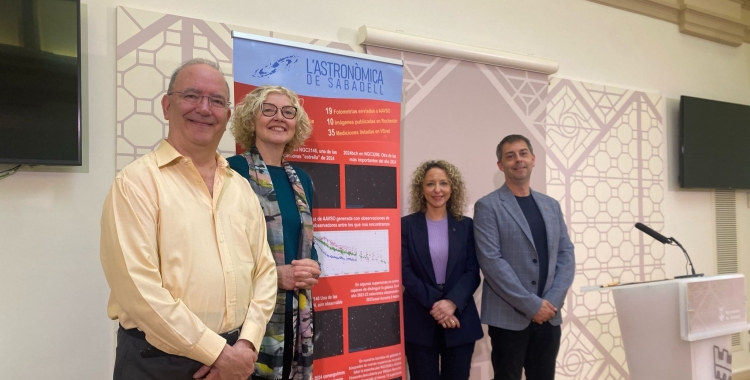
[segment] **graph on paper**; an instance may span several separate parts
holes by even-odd
[[[321,265],[322,276],[332,276],[384,272],[389,271],[388,230],[359,230],[357,231],[330,231],[314,232],[314,239],[315,245]]]

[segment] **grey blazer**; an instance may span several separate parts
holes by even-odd
[[[477,258],[484,277],[482,293],[481,317],[482,323],[505,329],[519,331],[527,327],[542,304],[542,299],[536,295],[539,273],[538,258],[529,226],[522,211],[510,189],[505,185],[477,201],[474,210],[474,228]],[[541,213],[546,226],[548,245],[549,269],[543,297],[558,309],[557,314],[548,321],[553,325],[560,325],[562,321],[561,311],[567,292],[573,281],[575,270],[574,247],[569,236],[559,203],[551,197],[532,190],[532,195]]]

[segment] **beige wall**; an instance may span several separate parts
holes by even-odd
[[[444,40],[555,59],[561,64],[558,76],[661,93],[666,100],[666,117],[668,185],[664,199],[665,233],[677,237],[692,255],[697,269],[708,274],[715,274],[711,193],[707,191],[680,191],[676,181],[676,100],[682,94],[746,104],[750,103],[750,46],[731,47],[681,34],[671,24],[581,0],[548,0],[422,1],[368,0],[344,2],[330,0],[261,2],[238,0],[215,2],[191,0],[153,2],[149,0],[84,0],[83,34],[85,165],[81,168],[54,169],[44,168],[21,172],[0,182],[0,348],[0,372],[7,378],[29,379],[49,377],[56,378],[104,379],[111,377],[115,325],[105,317],[107,289],[98,261],[98,225],[100,208],[115,171],[115,6],[124,6],[180,15],[352,44],[356,30],[361,24]],[[666,274],[670,277],[683,271],[682,256],[676,247],[666,249]],[[738,224],[745,230],[750,223],[746,191],[738,195]],[[735,353],[735,370],[750,368],[748,353]],[[740,241],[741,267],[747,269],[748,241]]]

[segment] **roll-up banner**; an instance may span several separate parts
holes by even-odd
[[[312,135],[304,145],[287,156],[292,165],[308,173],[313,180],[314,194],[313,208],[314,244],[322,270],[320,281],[313,289],[314,319],[314,361],[313,378],[322,380],[391,379],[405,378],[404,349],[401,297],[400,220],[400,123],[403,73],[402,61],[255,35],[233,32],[234,58],[235,102],[240,103],[247,93],[262,85],[280,85],[297,92],[313,126]]]

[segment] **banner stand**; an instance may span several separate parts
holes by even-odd
[[[314,244],[322,269],[321,281],[313,288],[314,311],[314,379],[366,379],[370,380],[406,378],[401,298],[400,215],[401,110],[403,71],[403,61],[232,31],[234,57],[235,103],[240,103],[247,93],[262,85],[280,85],[295,91],[300,97],[313,126],[312,134],[305,144],[286,157],[293,165],[310,175],[314,189],[313,215],[314,229]]]

